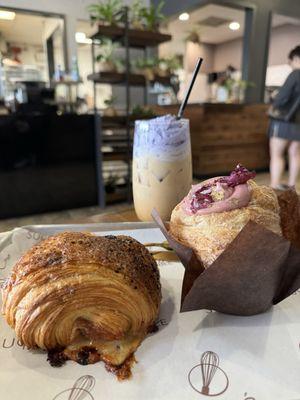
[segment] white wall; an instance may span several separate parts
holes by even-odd
[[[207,95],[207,82],[204,73],[224,71],[228,65],[231,65],[239,71],[241,70],[243,45],[243,39],[238,39],[214,45],[210,44],[203,44],[199,45],[193,43],[175,40],[160,46],[159,53],[161,56],[177,54],[184,54],[184,81],[179,94],[179,99],[183,96],[197,58],[200,56],[204,58],[204,62],[198,79],[192,92],[190,101],[195,102],[204,101]],[[267,71],[266,84],[279,86],[283,83],[290,71],[290,69],[287,64],[287,55],[292,48],[300,44],[300,26],[296,25],[286,24],[272,29],[270,37],[270,42],[268,66]]]
[[[287,63],[287,58],[289,51],[297,45],[300,45],[300,26],[292,25],[284,25],[272,30],[270,38],[270,44],[268,64],[271,65],[279,65]]]
[[[266,86],[281,86],[291,71],[291,70],[287,63],[288,54],[292,48],[300,44],[300,25],[295,25],[287,24],[271,29],[270,41],[267,72],[266,75]],[[222,44],[215,47],[214,56],[214,70],[219,71],[224,70],[225,66],[230,64],[240,70],[242,51],[242,40],[240,39]]]
[[[268,63],[267,71],[266,76],[266,86],[282,86],[285,80],[291,71],[291,69],[287,62],[288,53],[289,53],[291,49],[300,44],[300,26],[294,25],[284,25],[272,30],[270,39],[270,43]]]
[[[224,71],[229,64],[239,70],[241,69],[242,57],[242,49],[243,44],[241,39],[231,41],[227,42],[217,45],[215,45],[214,52],[213,71]]]
[[[202,57],[205,61],[200,69],[202,73],[210,73],[213,67],[214,55],[214,46],[209,44],[198,44],[187,41],[185,49],[185,58],[184,56],[185,64],[185,69],[188,73],[192,73],[195,67],[195,65],[199,57]]]
[[[214,46],[209,44],[199,44],[188,42],[185,47],[184,65],[185,75],[183,73],[184,81],[180,88],[178,95],[179,100],[182,100],[184,96],[191,79],[194,68],[199,57],[202,57],[204,60],[203,64],[201,68],[201,72],[198,76],[194,84],[194,87],[190,95],[190,103],[204,102],[208,98],[207,74],[213,69],[214,53]]]
[[[228,65],[232,65],[239,70],[241,69],[242,55],[242,39],[225,42],[217,45],[211,45],[203,44],[200,46],[188,43],[182,48],[182,42],[178,48],[186,55],[186,67],[189,73],[190,71],[190,67],[194,62],[196,57],[200,55],[204,57],[205,61],[202,72],[220,71],[225,70]],[[294,25],[284,25],[272,29],[270,37],[269,59],[268,64],[269,66],[280,65],[286,65],[288,52],[295,46],[300,44],[300,26]],[[166,43],[160,52],[162,54],[172,54],[176,48],[175,43],[173,43],[168,47]]]
[[[269,51],[268,66],[285,65],[287,64],[287,57],[290,50],[295,46],[300,44],[300,25],[290,25],[286,24],[278,27],[276,27],[271,30]],[[236,40],[220,44],[215,46],[213,67],[215,71],[220,71],[225,69],[227,65],[230,64],[240,70],[242,54],[242,39]]]

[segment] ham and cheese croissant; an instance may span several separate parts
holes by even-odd
[[[27,252],[14,267],[10,277],[6,282],[2,289],[3,304],[2,311],[7,321],[23,344],[29,348],[38,348],[48,350],[50,362],[57,365],[70,358],[82,364],[89,364],[103,359],[109,369],[115,369],[121,379],[130,375],[130,365],[128,361],[154,324],[158,315],[161,298],[161,289],[157,264],[146,248],[134,239],[126,236],[96,236],[86,233],[67,232],[48,238]]]
[[[228,176],[213,178],[193,186],[188,195],[173,210],[170,223],[170,232],[177,240],[194,249],[197,255],[203,262],[205,267],[211,265],[250,220],[262,225],[277,234],[281,235],[279,208],[277,197],[275,193],[270,187],[258,185],[251,179],[256,175],[240,165]]]

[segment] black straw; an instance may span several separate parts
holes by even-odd
[[[177,119],[181,119],[186,106],[192,89],[196,79],[198,73],[200,69],[201,65],[203,61],[203,58],[200,57],[197,62],[197,63],[193,72],[192,78],[187,91],[186,92],[184,99],[181,105],[177,115]]]

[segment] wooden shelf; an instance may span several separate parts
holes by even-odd
[[[104,152],[102,153],[103,159],[103,161],[125,161],[125,163],[128,159],[127,150],[123,149],[125,150],[114,151],[108,152]]]
[[[126,73],[110,72],[100,72],[98,73],[90,74],[87,78],[92,81],[96,83],[109,84],[122,85],[126,85]],[[130,73],[129,78],[129,84],[132,86],[145,86],[147,82],[145,76],[141,74],[136,74]],[[171,79],[177,75],[173,75],[164,77],[156,75],[153,80],[149,81],[152,85],[156,82],[163,84],[161,85],[171,86]]]
[[[103,135],[102,139],[102,143],[105,145],[107,145],[111,144],[112,146],[119,143],[127,143],[127,139],[125,135],[118,135],[114,134],[112,135]]]
[[[58,85],[72,86],[76,86],[83,83],[83,81],[81,80],[77,81],[51,81],[51,87],[60,86]]]
[[[173,75],[175,74],[167,76],[162,76],[156,75],[153,81],[151,81],[151,83],[155,83],[156,82],[166,86],[171,86],[171,82],[172,78],[178,77],[176,76],[178,75]]]
[[[171,40],[171,35],[165,34],[158,32],[146,30],[129,29],[128,32],[129,46],[139,48],[152,47],[156,46],[160,44]],[[98,25],[98,32],[91,37],[92,40],[99,39],[103,37],[107,37],[114,41],[120,41],[123,45],[125,33],[125,28],[116,26],[110,26]]]
[[[125,85],[126,83],[126,74],[124,73],[110,72],[100,72],[98,73],[90,74],[87,78],[92,81],[96,83],[108,84]],[[144,75],[140,74],[132,74],[132,72],[129,76],[129,84],[132,86],[145,86],[146,82]]]
[[[105,165],[109,166],[110,161],[117,162],[124,162],[129,166],[131,162],[132,154],[132,139],[131,135],[133,122],[138,119],[152,118],[152,116],[138,115],[119,115],[114,117],[102,116],[101,121],[101,129],[106,129],[115,130],[116,136],[112,135],[102,135],[103,145],[102,149],[101,170]],[[95,50],[94,46],[101,45],[103,38],[110,38],[113,42],[118,42],[118,46],[126,48],[126,54],[129,58],[129,48],[145,49],[149,47],[155,47],[172,39],[171,35],[161,33],[152,31],[132,29],[127,29],[123,26],[114,26],[98,25],[98,32],[91,37],[92,41],[93,69],[95,72]],[[126,68],[126,73],[120,73],[111,71],[94,73],[88,75],[87,79],[93,81],[95,90],[95,85],[99,84],[120,85],[125,86],[128,98],[130,87],[143,87],[146,95],[146,89],[152,84],[157,82],[172,87],[172,77],[164,77],[158,76],[150,82],[146,79],[144,74],[136,73],[131,73],[130,70]],[[114,193],[106,193],[106,199],[102,202],[115,202],[131,198],[129,188],[126,184],[122,191],[119,186]],[[130,183],[129,168],[127,168],[127,175],[126,180]],[[127,130],[123,141],[122,134],[125,127]],[[128,15],[126,12],[126,23],[129,24]],[[95,112],[97,115],[97,106],[95,98]],[[130,61],[127,57],[127,67]],[[129,107],[127,103],[127,112]],[[121,132],[117,132],[118,128]]]
[[[126,125],[126,116],[122,115],[118,115],[116,116],[101,116],[101,124],[104,129],[109,128],[120,127],[124,127],[122,126]]]

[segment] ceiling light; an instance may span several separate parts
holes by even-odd
[[[77,43],[86,44],[90,44],[92,43],[92,39],[86,37],[86,34],[83,32],[76,32],[75,34],[75,38]]]
[[[0,19],[6,20],[10,20],[10,21],[15,19],[16,13],[14,12],[4,10],[0,10]]]
[[[240,26],[240,24],[241,23],[237,22],[234,21],[229,24],[229,29],[234,30],[232,31],[239,30]]]
[[[188,13],[185,12],[179,15],[179,20],[181,21],[185,21],[189,20],[190,16]]]

